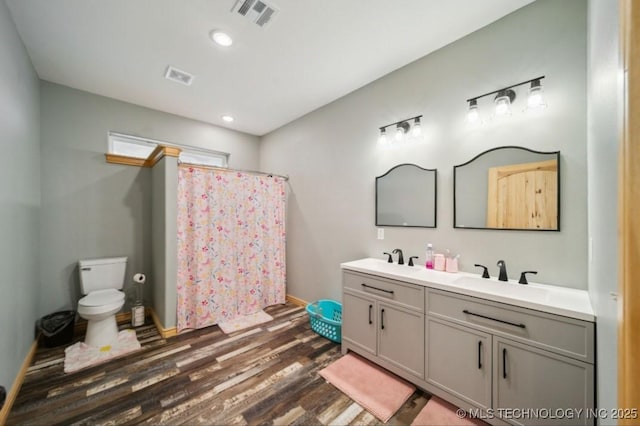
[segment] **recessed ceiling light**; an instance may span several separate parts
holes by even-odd
[[[224,115],[220,117],[222,118],[222,120],[226,122],[233,122],[235,120],[234,117],[233,117],[229,115]]]
[[[224,32],[216,30],[212,30],[210,34],[210,38],[217,44],[224,47],[228,47],[232,45],[233,41],[230,35]]]

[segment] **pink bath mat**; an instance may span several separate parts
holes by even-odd
[[[231,320],[227,321],[219,322],[218,325],[224,333],[228,334],[244,329],[257,325],[268,322],[273,320],[273,317],[261,310],[253,314],[237,317]]]
[[[387,422],[393,415],[415,391],[415,387],[407,382],[378,366],[352,353],[348,353],[319,372],[321,376],[383,422]]]
[[[437,425],[464,426],[477,426],[486,425],[488,424],[478,419],[472,419],[468,418],[465,412],[463,416],[459,416],[457,407],[439,398],[432,396],[425,406],[416,417],[410,426],[433,426]]]
[[[78,342],[65,349],[64,372],[69,373],[91,366],[107,361],[116,357],[122,355],[132,352],[141,348],[141,346],[137,339],[135,330],[127,329],[119,332],[117,339],[113,344],[98,348],[86,345],[84,342]]]

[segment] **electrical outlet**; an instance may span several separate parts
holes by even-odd
[[[377,239],[380,240],[384,240],[384,229],[382,228],[378,228],[377,231]]]

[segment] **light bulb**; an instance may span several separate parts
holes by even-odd
[[[503,96],[495,100],[496,104],[495,111],[496,115],[500,116],[507,115],[510,111],[510,100],[507,96]]]
[[[479,118],[479,116],[477,104],[477,100],[474,99],[469,101],[469,108],[467,114],[467,120],[471,123],[472,123],[476,122]]]
[[[388,141],[389,142],[386,134],[386,130],[383,128],[381,129],[380,130],[380,134],[378,139],[378,143],[382,146],[384,146],[388,145]]]
[[[516,95],[514,91],[509,89],[504,89],[499,91],[495,99],[495,105],[496,103],[495,112],[495,116],[502,116],[511,114],[511,102],[515,99]]]
[[[404,139],[404,129],[401,127],[397,127],[396,130],[395,137],[395,141],[400,142]]]
[[[413,137],[418,137],[422,134],[422,130],[419,117],[415,118],[411,133]]]
[[[543,90],[539,80],[534,80],[531,84],[527,101],[527,105],[529,109],[539,108],[543,108],[547,106],[544,102]]]
[[[504,98],[505,99],[500,99],[496,101],[496,107],[495,112],[496,110],[496,115],[506,115],[509,109],[509,103],[508,99]]]

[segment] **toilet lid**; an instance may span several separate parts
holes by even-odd
[[[124,293],[118,290],[114,289],[108,289],[104,290],[100,290],[94,291],[79,300],[79,305],[86,306],[100,306],[120,302],[124,300]]]

